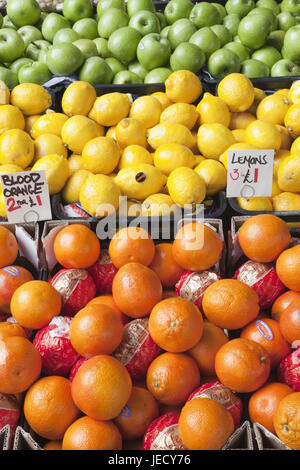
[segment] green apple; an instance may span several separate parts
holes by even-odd
[[[275,1],[277,0],[258,0],[256,3],[256,7],[270,8],[277,16],[280,12],[280,9],[279,4]]]
[[[3,81],[7,86],[7,87],[11,89],[18,85],[18,79],[17,74],[10,69],[6,68],[7,67],[0,66],[0,81]]]
[[[137,54],[137,47],[142,37],[140,33],[136,30],[130,27],[123,27],[113,32],[109,38],[108,43],[108,47],[111,52],[113,56],[125,64],[135,61]]]
[[[225,8],[227,12],[227,14],[236,14],[241,18],[245,17],[255,6],[255,4],[254,0],[228,0],[225,5]]]
[[[131,17],[136,13],[139,11],[143,10],[147,10],[152,12],[155,13],[156,11],[153,3],[152,0],[128,0],[127,3],[127,12],[129,16],[130,17]]]
[[[160,27],[160,23],[157,15],[149,11],[145,10],[141,10],[135,14],[131,17],[129,22],[129,26],[139,31],[142,36],[152,33],[159,33],[161,28]]]
[[[59,76],[68,76],[74,73],[82,64],[84,60],[84,57],[80,50],[73,44],[67,43],[63,44],[60,44],[56,46],[52,46],[47,53],[47,64],[49,69],[52,74]]]
[[[69,28],[64,28],[62,29],[57,31],[53,39],[53,45],[57,45],[63,43],[72,43],[77,40],[81,38],[80,37],[73,29]]]
[[[193,4],[190,0],[172,0],[167,3],[167,4],[164,11],[164,15],[168,23],[168,24],[172,24],[176,22],[178,20],[184,18],[189,18],[189,16],[192,10],[194,5]]]
[[[270,70],[268,66],[266,64],[255,59],[249,59],[241,63],[241,72],[249,78],[268,77],[270,74]]]
[[[162,29],[168,25],[168,23],[166,19],[164,14],[160,12],[156,12],[156,16],[158,17],[160,24],[160,29]]]
[[[269,35],[266,42],[266,46],[270,46],[274,47],[280,52],[283,46],[284,39],[285,35],[285,32],[281,30],[275,30],[277,31],[272,31]]]
[[[0,31],[0,63],[7,62],[12,62],[14,61],[23,55],[25,47],[24,41],[17,31],[9,28],[2,28]]]
[[[233,37],[237,34],[238,30],[239,22],[240,24],[240,19],[238,15],[236,14],[229,14],[231,15],[227,15],[223,20],[223,25],[228,29],[232,36]]]
[[[191,11],[189,18],[195,25],[198,29],[206,26],[210,26],[221,23],[222,19],[220,14],[216,7],[214,7],[211,3],[205,2],[201,2],[196,4]]]
[[[167,39],[168,39],[171,45],[173,51],[180,43],[184,42],[188,42],[191,37],[197,30],[196,26],[187,18],[183,18],[178,20],[170,26]]]
[[[17,30],[17,26],[15,26],[9,18],[8,15],[5,15],[3,18],[2,28],[8,28],[12,29]]]
[[[30,43],[25,52],[26,57],[27,57],[35,61],[38,60],[39,54],[41,50],[47,50],[51,47],[51,43],[47,41],[43,40],[38,40],[31,43]]]
[[[63,13],[64,17],[74,23],[83,18],[89,18],[93,16],[93,8],[90,0],[64,0],[63,5]]]
[[[276,48],[270,46],[266,46],[256,51],[252,54],[252,59],[255,59],[266,64],[268,67],[270,71],[271,69],[275,63],[282,59],[282,57],[280,53]]]
[[[74,31],[78,34],[80,38],[89,39],[93,40],[94,39],[98,37],[98,24],[96,20],[92,18],[83,18],[74,23],[73,28]]]
[[[14,73],[18,74],[18,72],[22,66],[26,65],[30,64],[29,65],[33,64],[33,60],[29,58],[25,57],[21,57],[13,62],[10,66],[10,68]]]
[[[271,70],[271,75],[272,77],[291,76],[299,76],[300,74],[300,67],[288,59],[282,59],[275,64],[274,64]]]
[[[197,46],[191,43],[187,42],[183,42],[177,46],[170,58],[170,66],[173,71],[180,70],[189,70],[197,74],[204,65],[206,60],[204,52]]]
[[[298,0],[282,0],[280,7],[282,12],[284,11],[288,11],[294,14],[300,14],[300,4]]]
[[[132,72],[142,79],[143,82],[145,78],[149,71],[144,67],[137,61],[136,61],[129,64],[128,69],[131,73]]]
[[[232,41],[232,36],[228,29],[223,25],[213,25],[212,27],[211,25],[211,30],[217,35],[221,42],[221,45],[222,47],[227,43],[231,41]]]
[[[221,20],[223,21],[223,20],[227,14],[226,10],[224,6],[218,3],[212,3],[212,4],[219,12],[221,16]]]
[[[300,25],[296,25],[288,30],[285,35],[283,48],[285,53],[285,57],[298,65],[300,65],[300,50],[299,46],[300,36]],[[0,60],[1,62],[1,57]]]
[[[95,43],[97,50],[99,56],[103,58],[107,58],[111,56],[111,53],[108,48],[108,42],[106,39],[102,38],[97,38],[92,41]]]
[[[262,47],[265,43],[270,32],[271,21],[264,15],[256,14],[251,15],[251,14],[243,18],[240,23],[238,29],[238,36],[241,40],[242,44],[252,49],[258,49]]]
[[[150,71],[146,76],[144,80],[144,83],[164,83],[172,72],[173,71],[168,68],[162,67],[160,67]]]
[[[239,58],[241,62],[250,58],[250,56],[247,48],[240,43],[233,41],[228,43],[223,47],[226,49],[230,50],[236,54]]]
[[[99,0],[99,1],[97,4],[97,17],[100,18],[103,12],[107,9],[112,8],[116,8],[126,11],[126,5],[124,0]]]
[[[71,26],[69,21],[61,15],[56,13],[51,13],[44,19],[42,27],[42,34],[44,38],[48,41],[53,42],[54,37],[57,31],[61,29],[68,28],[72,27]]]
[[[235,53],[228,49],[223,48],[216,51],[211,54],[208,60],[207,67],[209,72],[214,78],[221,79],[225,76],[231,73],[238,73],[240,70],[240,59]]]
[[[115,8],[112,8],[105,10],[99,20],[98,25],[98,32],[99,36],[108,39],[114,31],[127,26],[129,22],[129,18],[127,14],[122,10]]]
[[[51,79],[51,74],[46,64],[39,62],[35,62],[32,64],[23,65],[20,69],[18,73],[18,79],[19,83],[34,83],[40,85],[42,85]]]
[[[16,27],[21,27],[27,25],[34,25],[39,21],[41,14],[40,6],[36,0],[9,0],[7,3],[7,9],[6,7],[7,14],[10,19]]]
[[[24,26],[18,29],[18,33],[22,38],[24,42],[25,45],[25,49],[32,41],[43,39],[41,32],[34,26],[30,25],[26,26]]]
[[[296,25],[296,20],[292,13],[287,11],[283,11],[277,16],[278,24],[279,29],[286,31],[290,28]]]
[[[113,76],[115,76],[118,72],[126,70],[125,66],[119,61],[115,58],[113,57],[109,57],[105,59],[105,61],[109,66],[111,69],[113,73]]]
[[[130,84],[143,83],[143,81],[139,76],[134,73],[130,71],[126,70],[127,71],[122,71],[117,73],[114,77],[113,80],[113,84]]]
[[[200,48],[205,54],[207,59],[212,53],[221,48],[221,42],[217,35],[209,27],[205,27],[200,29],[195,33],[191,37],[189,41],[190,43],[194,44]]]
[[[163,38],[158,34],[152,33],[143,37],[140,41],[137,48],[137,59],[144,67],[150,71],[155,68],[161,67],[167,64],[170,58],[171,51],[171,47],[168,39]]]
[[[98,53],[96,45],[93,40],[87,39],[80,39],[78,40],[73,42],[73,45],[77,47],[80,50],[84,57],[84,59],[89,59],[87,58],[98,56]]]
[[[92,57],[87,59],[84,64],[80,70],[79,75],[80,80],[88,82],[92,84],[110,84],[113,78],[113,73],[111,69],[104,59],[99,57]]]
[[[167,39],[168,39],[168,35],[171,27],[171,25],[169,25],[165,27],[161,30],[160,34],[162,38],[163,37]]]
[[[253,15],[263,15],[267,17],[270,21],[271,23],[270,32],[277,29],[278,23],[277,18],[274,12],[268,8],[257,7],[250,11],[250,12],[248,15],[248,16]]]
[[[41,62],[47,65],[47,54],[48,50],[46,49],[42,50],[40,50],[38,57],[38,62]]]
[[[3,23],[4,19],[2,14],[0,12],[0,28],[4,27],[3,26]]]
[[[298,15],[296,16],[295,17],[296,24],[300,24],[300,15]]]
[[[39,20],[34,26],[38,28],[40,30],[42,29],[42,25],[44,20],[46,17],[48,13],[41,11],[40,19]]]

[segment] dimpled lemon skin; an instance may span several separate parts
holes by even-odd
[[[114,180],[124,195],[131,199],[143,200],[153,194],[160,192],[166,181],[166,176],[157,168],[151,165],[145,164],[139,164],[120,170]]]
[[[32,171],[37,171],[44,170],[46,175],[46,180],[48,184],[49,190],[50,195],[56,194],[60,192],[63,188],[69,176],[69,166],[67,160],[62,155],[53,154],[43,157],[36,162],[32,168]]]
[[[14,87],[11,93],[11,104],[19,108],[23,114],[28,116],[30,115],[41,114],[51,107],[52,103],[52,98],[48,91],[41,86],[33,83],[24,83],[18,85]]]
[[[35,139],[39,136],[46,133],[49,134],[53,134],[59,137],[61,137],[62,128],[65,123],[68,119],[66,115],[62,113],[55,113],[49,112],[39,117],[32,126],[31,133],[32,138]]]
[[[300,136],[300,104],[295,104],[291,105],[285,116],[284,122],[285,126],[289,131],[292,135],[294,137]]]
[[[119,163],[119,170],[134,165],[141,163],[146,163],[152,165],[153,163],[153,159],[150,153],[144,147],[137,145],[128,145],[123,151]]]
[[[82,169],[86,169],[85,162],[82,156],[83,155],[72,154],[68,159],[69,171],[69,175],[73,174],[76,171]]]
[[[197,204],[201,204],[205,198],[206,194],[206,187],[205,183],[201,177],[192,169],[184,167],[179,167],[172,171],[168,178],[167,183],[167,187],[171,198],[179,207],[189,206]]]
[[[86,143],[91,140],[97,137],[104,135],[104,128],[87,117],[78,115],[70,118],[65,122],[62,128],[61,132],[61,136],[63,141],[73,153],[81,154]]]
[[[189,148],[193,148],[194,140],[191,131],[186,127],[181,124],[176,123],[172,122],[165,122],[155,126],[148,131],[148,137],[147,137],[149,145],[155,150],[161,145],[169,143],[175,143],[187,146]]]
[[[216,123],[214,124],[204,124],[199,127],[197,135],[197,141],[199,150],[202,155],[207,158],[214,159],[218,160],[220,156],[228,147],[236,142],[236,141],[232,133],[228,128],[221,124]]]
[[[93,174],[90,171],[82,169],[75,172],[70,176],[65,185],[62,191],[62,196],[64,201],[68,204],[75,203],[79,201],[81,187],[87,178]]]
[[[273,149],[276,151],[280,149],[281,143],[281,135],[275,124],[268,121],[262,120],[256,120],[248,125],[246,129],[246,136],[247,142],[255,146],[259,149]]]
[[[174,143],[170,143],[159,146],[154,153],[154,165],[161,170],[164,174],[168,176],[175,168],[180,167],[186,167],[193,168],[195,164],[195,159],[194,155],[190,149],[186,146]]]
[[[67,147],[63,143],[60,137],[52,134],[43,134],[36,138],[34,142],[35,150],[34,162],[40,158],[47,155],[52,154],[58,154],[64,156],[66,159],[68,155]]]
[[[185,126],[190,130],[194,127],[196,123],[199,118],[199,113],[194,105],[187,103],[174,103],[168,107],[161,113],[160,120],[161,123],[170,121],[175,122],[181,124]]]
[[[120,121],[128,116],[130,108],[130,99],[127,94],[116,92],[108,93],[101,96],[96,99],[92,108],[89,115],[90,118],[93,119],[99,124],[103,126],[113,126],[117,125]]]
[[[94,217],[103,217],[112,213],[118,209],[119,205],[119,199],[121,195],[120,188],[115,183],[113,179],[108,176],[99,174],[90,176],[87,178],[81,187],[79,200],[84,210]]]
[[[253,103],[255,96],[253,84],[251,82],[247,77],[242,74],[238,73],[233,73],[228,75],[222,79],[218,86],[218,95],[229,107],[230,111],[237,112],[245,111],[249,109]]]
[[[131,118],[124,118],[117,124],[116,129],[116,135],[117,141],[121,148],[124,148],[130,145],[139,145],[145,148],[147,147],[147,129],[145,125],[141,122],[135,119]]]
[[[33,159],[34,155],[34,143],[30,136],[22,130],[18,129],[12,129],[3,133],[0,138],[0,164],[14,164],[19,166],[24,169],[29,166]]]
[[[228,128],[230,122],[231,114],[227,105],[222,99],[207,92],[203,95],[202,99],[197,106],[197,110],[200,116],[200,124],[213,123],[218,123],[222,124]]]
[[[171,73],[165,82],[165,89],[167,97],[173,102],[192,103],[198,99],[202,93],[202,85],[200,80],[194,73],[187,70],[179,70]]]
[[[179,209],[179,207],[175,205],[173,201],[169,195],[161,193],[157,193],[152,195],[145,199],[141,207],[142,216],[153,216],[151,217],[160,216],[168,216],[177,212],[176,208]]]
[[[273,207],[275,211],[299,211],[300,209],[300,194],[289,192],[281,192],[281,193],[273,196],[272,199],[273,203]]]
[[[273,210],[272,199],[267,197],[244,198],[240,197],[241,198],[237,198],[237,200],[239,207],[245,210],[252,211],[271,211]]]
[[[119,162],[120,158],[120,152],[118,144],[111,139],[104,136],[100,136],[93,139],[87,142],[84,147],[82,151],[82,156],[85,162],[86,169],[96,174],[104,174],[106,175],[112,172],[117,166]]]
[[[138,120],[144,124],[147,129],[153,127],[159,122],[162,111],[162,107],[160,102],[155,97],[151,96],[143,96],[138,98],[132,103],[129,114],[129,117]]]
[[[278,171],[278,184],[281,190],[285,192],[300,192],[300,154],[292,154],[284,159],[279,166]]]
[[[283,95],[277,94],[275,94],[268,96],[261,101],[258,105],[256,115],[258,120],[266,120],[271,122],[274,124],[282,125],[284,122],[285,116],[290,106],[289,102]]]
[[[208,196],[213,196],[226,187],[227,177],[227,173],[223,165],[218,161],[210,159],[206,159],[196,167],[194,169],[200,176],[204,181],[206,185],[206,191]]]
[[[63,111],[66,115],[70,117],[76,115],[80,115],[87,116],[91,109],[97,97],[95,89],[92,85],[87,82],[81,81],[75,81],[68,86],[63,95],[61,103]]]
[[[9,104],[5,105],[0,105],[0,136],[4,132],[11,129],[19,129],[24,130],[25,126],[25,119],[21,111],[17,108]]]

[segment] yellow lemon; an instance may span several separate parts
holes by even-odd
[[[193,152],[186,146],[174,143],[170,143],[159,146],[154,153],[154,165],[162,171],[165,175],[169,175],[175,168],[180,167],[187,167],[192,168],[195,164],[195,158]]]
[[[80,169],[82,170],[75,171],[68,179],[62,191],[62,196],[64,201],[68,204],[79,202],[80,194],[80,190],[83,184],[88,177],[93,174],[89,171],[84,169]]]
[[[295,137],[300,136],[300,103],[298,104],[294,104],[290,106],[285,116],[284,122],[285,126],[291,134]]]
[[[117,124],[116,129],[116,135],[117,141],[121,148],[124,148],[130,145],[139,145],[145,148],[147,147],[147,130],[145,125],[141,122],[135,119],[131,118],[124,118]]]
[[[245,75],[238,73],[232,73],[223,78],[220,82],[217,89],[218,95],[228,106],[231,111],[236,112],[240,112],[248,110],[253,103],[255,96],[254,91],[254,87],[252,83]]]
[[[11,104],[19,108],[24,115],[33,115],[40,114],[44,112],[51,107],[52,103],[52,99],[50,93],[44,88],[40,85],[32,83],[22,83],[13,88],[11,95]]]
[[[17,165],[13,164],[2,164],[4,165],[0,165],[0,175],[3,174],[11,173],[22,172],[24,171],[24,169]],[[0,182],[0,193],[2,190],[2,186]],[[0,216],[1,218],[1,214]]]
[[[66,159],[68,155],[67,147],[63,143],[61,138],[53,134],[43,134],[38,136],[34,142],[35,152],[34,161],[36,161],[40,158],[47,155],[52,154],[58,154],[64,156]]]
[[[279,186],[278,183],[277,179],[273,179],[272,186],[272,197],[273,197],[281,193],[282,191]]]
[[[285,127],[280,125],[276,125],[276,126],[279,131],[281,135],[281,149],[289,150],[291,145],[291,136],[289,132]]]
[[[300,137],[297,137],[293,142],[290,148],[290,152],[291,154],[295,153],[300,154]]]
[[[6,84],[2,81],[0,81],[0,105],[2,105],[9,104],[10,100],[10,91]]]
[[[289,101],[282,95],[278,94],[274,94],[266,97],[260,102],[257,108],[257,112],[256,113],[257,119],[262,120],[266,120],[271,122],[275,124],[283,125],[285,116],[290,106]]]
[[[276,91],[275,90],[274,94],[279,94],[283,96],[288,99],[289,95],[289,93],[290,89],[280,89]]]
[[[68,158],[69,171],[69,175],[73,174],[75,171],[83,169],[86,169],[85,164],[85,162],[82,156],[83,155],[73,154]]]
[[[275,149],[275,151],[279,150],[281,145],[281,135],[275,124],[268,121],[260,120],[256,120],[248,125],[246,129],[246,136],[247,142],[255,146],[259,149]]]
[[[24,130],[25,126],[25,120],[23,115],[21,111],[16,107],[9,104],[5,105],[0,105],[0,134],[8,130],[17,128],[23,130]]]
[[[292,154],[284,159],[280,165],[278,169],[278,184],[281,190],[287,192],[300,192],[300,154]]]
[[[300,194],[298,194],[290,192],[281,192],[280,194],[276,195],[272,198],[273,202],[273,207],[275,211],[299,211],[300,209]]]
[[[231,130],[240,129],[246,129],[248,125],[252,122],[256,120],[254,116],[250,113],[245,111],[246,112],[233,112],[231,113],[231,117],[229,127]]]
[[[111,128],[110,126],[106,132],[106,137],[110,138],[117,142],[116,133],[116,126],[111,126]]]
[[[61,103],[62,109],[65,114],[70,117],[76,115],[80,115],[87,116],[91,109],[97,97],[95,89],[91,84],[83,81],[75,81],[68,86],[65,91],[63,95]]]
[[[29,166],[33,159],[34,155],[34,142],[27,133],[19,129],[12,129],[3,133],[0,138],[0,163],[5,164],[9,163],[17,165],[24,169]]]
[[[143,123],[147,129],[153,127],[159,122],[162,111],[162,107],[160,101],[155,98],[156,97],[150,96],[141,96],[134,101],[131,106],[129,114],[129,117],[137,120]]]
[[[198,99],[202,93],[202,85],[200,80],[195,74],[190,71],[186,70],[179,70],[170,74],[165,83],[165,91],[168,98],[173,102],[192,103]]]
[[[116,142],[111,139],[104,136],[100,136],[88,141],[85,145],[82,151],[82,156],[85,162],[86,169],[96,174],[104,174],[106,175],[112,172],[117,166],[119,162],[120,158],[120,153],[119,148]]]
[[[185,126],[191,130],[195,125],[199,117],[199,114],[196,107],[194,105],[187,103],[174,103],[168,107],[161,113],[160,120],[161,123],[168,122],[173,122],[181,124]]]
[[[256,148],[255,146],[245,142],[238,142],[240,143],[235,143],[228,147],[228,149],[220,155],[219,161],[223,164],[226,169],[227,169],[228,151],[231,150],[255,150]]]
[[[4,195],[2,191],[1,190],[0,197],[0,217],[5,218],[7,217],[6,205],[5,204]]]
[[[150,152],[143,147],[138,145],[129,145],[124,149],[119,162],[119,169],[127,168],[127,167],[141,163],[146,163],[152,165],[153,163],[153,159],[150,153]]]
[[[32,116],[27,116],[25,119],[25,126],[24,130],[28,133],[31,134],[32,128],[37,119],[40,118],[41,115],[30,115]]]
[[[246,142],[246,136],[245,129],[234,129],[233,131],[232,129],[232,134],[233,134],[237,142]]]
[[[108,176],[98,174],[89,176],[84,182],[80,190],[80,202],[84,210],[94,217],[104,217],[115,212],[119,206],[119,199],[121,195],[121,191],[113,179]]]
[[[258,88],[254,88],[254,100],[252,104],[248,110],[247,111],[254,115],[256,118],[256,113],[258,105],[262,99],[263,99],[267,96],[265,92],[262,90]]]
[[[160,170],[154,166],[143,163],[125,168],[119,171],[118,175],[116,176],[114,180],[124,195],[131,199],[143,200],[147,198],[147,197],[160,191],[166,182],[166,178]]]
[[[197,137],[197,141],[199,150],[202,155],[207,158],[219,159],[220,155],[229,147],[236,142],[236,141],[232,133],[228,128],[221,124],[217,123],[213,124],[204,124],[199,127]]]
[[[172,104],[172,102],[168,97],[165,92],[156,92],[152,93],[152,97],[153,96],[160,101],[162,107],[162,111],[163,110]]]
[[[227,179],[227,173],[223,165],[218,161],[211,159],[207,159],[202,162],[196,167],[194,169],[195,173],[196,171],[204,181],[206,185],[206,192],[207,196],[213,196],[226,187]]]
[[[44,170],[46,175],[46,180],[49,187],[49,191],[50,195],[58,193],[62,190],[69,176],[69,166],[66,158],[60,155],[56,154],[52,154],[41,158],[32,166],[32,171],[37,171]]]
[[[286,158],[290,156],[290,152],[287,150],[281,149],[275,153],[273,165],[273,174],[274,178],[277,178],[279,166],[285,159]]]
[[[288,92],[288,97],[289,101],[293,104],[300,104],[300,80],[297,80],[293,82]]]
[[[175,143],[187,146],[187,147],[191,148],[194,144],[194,140],[191,131],[186,127],[181,124],[176,123],[172,122],[167,122],[159,124],[148,130],[148,142],[151,147],[155,150],[161,145],[168,143]]]
[[[130,99],[128,95],[124,93],[113,92],[113,93],[104,94],[96,99],[89,115],[90,118],[95,120],[99,124],[103,126],[115,126],[120,121],[128,116],[130,108]]]
[[[203,156],[199,154],[195,154],[194,156],[194,160],[195,164],[194,163],[194,168],[198,165],[203,161],[206,160],[204,156],[203,158]]]
[[[49,134],[53,134],[61,137],[62,128],[68,119],[68,118],[65,114],[61,113],[50,112],[43,115],[38,118],[35,122],[32,127],[31,134],[32,138],[35,139],[39,136],[46,133]]]
[[[61,130],[61,136],[63,141],[73,153],[81,154],[84,147],[87,142],[97,137],[104,135],[104,128],[96,123],[92,120],[85,116],[78,115],[70,118],[65,122]]]
[[[173,201],[169,195],[161,193],[157,193],[152,195],[145,199],[143,203],[141,208],[142,212],[142,216],[150,217],[163,216],[167,216],[174,215],[174,212],[179,212],[179,207],[175,205]]]
[[[212,93],[205,92],[203,96],[201,101],[197,104],[197,110],[200,116],[200,124],[213,123],[218,123],[222,124],[228,128],[230,121],[230,112],[228,107],[226,103],[220,98],[211,94]]]
[[[202,203],[206,196],[206,185],[203,179],[199,175],[196,171],[187,167],[179,167],[172,171],[169,176],[167,182],[167,186],[169,194],[172,200],[179,206],[183,208],[186,206],[195,209],[195,205]]]
[[[268,197],[259,197],[245,198],[239,197],[241,198],[237,198],[237,200],[239,207],[245,210],[250,211],[271,211],[273,210],[272,199]]]
[[[120,213],[120,205],[119,208],[119,216],[125,216],[127,215],[129,217],[138,217],[142,215],[142,204],[139,202],[132,200],[127,200],[127,205],[126,212],[124,213]]]

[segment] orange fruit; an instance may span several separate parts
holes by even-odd
[[[115,424],[110,421],[97,421],[87,416],[83,416],[72,423],[68,429],[67,429],[63,438],[62,450],[122,450],[122,437]]]
[[[100,243],[95,233],[91,229],[84,225],[78,224],[71,224],[62,229],[56,236],[54,242],[54,252],[57,260],[64,268],[85,268],[89,267],[96,262],[100,254]]]
[[[234,431],[234,424],[233,419],[229,411],[221,403],[209,398],[196,398],[186,403],[181,412],[178,424],[179,433],[182,440],[187,449],[192,450],[218,450],[222,448]]]
[[[154,306],[161,300],[162,294],[162,288],[160,280],[156,273],[147,267],[139,263],[129,263],[120,268],[113,279],[112,290],[114,300],[121,311],[130,317],[135,318],[143,317],[149,314]]]
[[[279,256],[276,262],[276,271],[278,276],[281,281],[289,290],[300,291],[300,244],[293,247],[285,250],[284,250]]]
[[[173,353],[167,352],[160,355],[153,360],[148,369],[146,379],[148,389],[158,401],[167,405],[180,405],[184,403],[191,392],[199,386],[200,382],[200,374],[196,362],[186,354],[182,353]]]
[[[243,338],[236,338],[223,345],[218,351],[215,358],[215,368],[218,379],[226,386],[239,393],[246,393],[255,391],[263,385],[268,379],[270,371],[270,359],[268,354],[262,346],[254,341]]]
[[[18,244],[16,239],[14,235],[11,231],[4,227],[0,225],[0,268],[10,265],[14,263],[18,255]]]
[[[76,374],[72,382],[72,394],[74,401],[81,411],[92,418],[99,420],[110,420],[116,418],[126,404],[131,394],[132,388],[132,382],[129,374],[126,368],[116,359],[110,356],[104,355],[99,355],[87,360],[80,368]]]
[[[223,247],[223,242],[217,233],[208,226],[201,223],[193,222],[184,225],[177,232],[172,248],[173,259],[182,267],[189,270],[198,271],[208,269],[213,266],[219,261]]]
[[[16,289],[25,283],[34,279],[31,273],[26,269],[20,266],[7,266],[0,269],[0,309],[2,312],[9,313],[10,311],[10,304],[12,296]]]
[[[0,340],[2,340],[5,338],[13,336],[18,336],[22,337],[27,338],[26,333],[22,326],[16,323],[13,323],[5,321],[4,322],[0,322]]]
[[[69,335],[72,346],[81,356],[88,358],[101,354],[111,354],[121,342],[123,333],[123,325],[121,317],[113,308],[103,304],[94,304],[85,307],[74,316],[71,321]]]
[[[211,376],[215,375],[215,368],[214,364],[215,360],[215,356],[217,352],[223,344],[227,343],[229,340],[227,336],[222,329],[210,322],[211,321],[204,320],[203,325],[203,332],[202,336],[200,340],[194,347],[187,351],[190,356],[196,361],[200,370],[201,377],[204,376]]]
[[[131,395],[126,405],[117,418],[115,418],[114,422],[117,426],[124,440],[134,440],[143,436],[151,422],[159,416],[159,410],[158,403],[149,391],[144,388],[138,387],[133,387]]]
[[[127,316],[123,314],[119,308],[117,306],[114,300],[112,295],[108,294],[104,295],[103,295],[96,297],[90,301],[87,305],[88,306],[98,304],[103,304],[109,306],[119,314],[122,320],[123,324],[125,324],[127,320]]]
[[[40,436],[50,440],[61,440],[65,432],[72,422],[79,418],[80,412],[73,401],[71,393],[71,385],[68,379],[58,376],[49,376],[40,379],[32,385],[26,394],[24,402],[24,415],[30,427]]]
[[[273,422],[274,415],[277,408],[280,402],[284,397],[293,392],[293,390],[288,386],[284,384],[280,383],[273,382],[265,385],[251,395],[248,405],[249,417],[253,423],[257,422],[274,434],[275,434],[275,430]]]
[[[291,239],[291,235],[287,224],[280,218],[271,214],[260,214],[251,217],[244,222],[239,231],[238,236],[239,243],[245,255],[250,259],[254,261],[265,263],[274,261],[278,257],[280,253],[288,247]]]
[[[58,291],[47,282],[45,281],[33,280],[21,285],[14,293],[11,300],[11,314],[20,325],[27,328],[36,329],[42,328],[48,324],[54,316],[56,316],[60,314],[62,302],[61,296]]]
[[[172,250],[172,244],[168,243],[160,243],[155,246],[155,254],[153,259],[149,267],[157,274],[161,281],[163,287],[173,287],[176,283],[180,277],[183,272],[183,268],[176,263],[173,257]]]
[[[40,376],[42,364],[40,355],[31,342],[26,338],[19,336],[9,336],[0,340],[0,393],[15,394],[21,393],[28,389],[34,381],[36,381]]]
[[[291,291],[287,291],[278,297],[273,304],[271,312],[272,318],[277,321],[279,321],[282,313],[293,301],[293,300],[297,298],[299,294],[297,292]]]
[[[281,440],[289,447],[293,450],[300,450],[300,392],[296,392],[288,395],[283,398],[280,402],[275,412],[274,419],[274,425],[275,431],[280,440]]]
[[[62,450],[62,441],[49,441],[44,445],[43,449],[46,450]]]
[[[279,364],[283,358],[287,356],[291,351],[290,346],[283,336],[279,324],[274,320],[262,317],[258,320],[251,323],[242,330],[240,337],[254,341],[263,346],[269,355],[272,368]]]
[[[281,332],[286,341],[291,344],[295,341],[300,340],[300,294],[298,294],[296,299],[281,313],[279,324]]]
[[[191,301],[178,297],[170,297],[156,304],[152,310],[149,319],[149,331],[151,336],[155,343],[159,345],[161,349],[171,352],[183,352],[195,346],[202,336],[203,330],[203,320],[202,315],[198,308]]]
[[[153,240],[147,231],[140,227],[135,227],[133,226],[124,228],[118,231],[112,238],[109,245],[109,254],[112,262],[117,268],[121,268],[124,265],[133,262],[140,263],[147,266],[152,262],[155,252],[155,248]]]
[[[257,294],[251,287],[240,281],[233,279],[223,279],[213,283],[205,290],[202,303],[203,312],[209,321],[222,328],[231,329],[238,329],[243,327],[256,318],[259,312],[259,299]]]

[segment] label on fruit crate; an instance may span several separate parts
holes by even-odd
[[[274,150],[228,150],[227,171],[227,188],[226,193],[227,197],[242,197],[246,198],[255,197],[270,197],[272,193],[273,167],[274,157]]]
[[[48,184],[47,185],[45,171],[28,171],[4,174],[0,175],[8,221],[10,223],[26,223],[52,219],[51,207]]]

